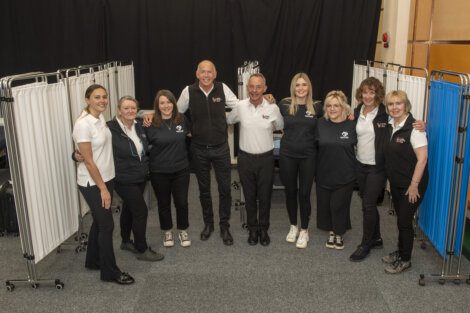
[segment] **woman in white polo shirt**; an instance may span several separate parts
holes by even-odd
[[[413,219],[416,211],[424,196],[428,182],[427,158],[428,148],[426,133],[413,128],[414,118],[410,112],[411,105],[406,93],[402,91],[391,91],[386,95],[385,100],[387,111],[391,118],[388,125],[384,146],[385,158],[385,165],[387,176],[390,182],[393,203],[397,215],[398,239],[398,249],[381,259],[385,264],[385,273],[395,274],[400,273],[411,267],[411,260],[414,238]]]
[[[114,224],[111,208],[111,195],[113,191],[113,180],[115,176],[111,134],[101,113],[106,110],[108,103],[108,94],[104,87],[94,84],[87,88],[85,95],[86,107],[75,123],[73,131],[73,139],[84,160],[77,167],[77,181],[80,191],[91,209],[93,220],[89,234],[85,268],[101,271],[101,281],[112,281],[122,284],[131,284],[135,281],[129,274],[120,271],[116,264],[112,239]]]

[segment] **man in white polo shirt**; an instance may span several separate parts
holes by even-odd
[[[238,161],[238,170],[245,198],[245,203],[249,233],[248,243],[256,246],[259,238],[260,245],[267,246],[271,242],[268,234],[273,178],[274,161],[273,152],[273,131],[282,129],[284,122],[277,105],[273,105],[264,99],[263,95],[267,88],[265,78],[261,73],[251,74],[248,83],[249,98],[241,101],[227,116],[228,123],[232,124],[240,122],[240,135]]]

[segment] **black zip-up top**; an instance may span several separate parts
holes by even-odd
[[[393,128],[391,124],[388,124],[386,140],[384,146],[386,172],[391,184],[396,187],[404,188],[408,188],[411,182],[414,171],[417,161],[416,155],[410,141],[411,135],[413,128],[412,124],[416,121],[410,113],[403,127],[395,132],[392,137]],[[427,164],[419,185],[420,190],[427,185],[428,175]]]
[[[147,154],[148,150],[148,145],[145,132],[140,121],[135,122],[135,130],[141,141],[143,146],[143,152],[140,159],[135,145],[123,130],[115,118],[107,122],[107,123],[112,135],[112,142],[115,167],[115,180],[126,184],[143,182],[147,180],[149,170],[148,165],[148,158]]]
[[[384,104],[380,103],[378,107],[378,111],[376,116],[373,121],[373,125],[375,136],[374,142],[375,150],[375,161],[377,169],[384,169],[385,165],[385,161],[384,152],[383,146],[387,135],[387,128],[389,117],[386,112]],[[354,111],[354,116],[357,124],[361,110],[363,103],[356,107]]]
[[[218,82],[214,82],[214,87],[207,97],[199,87],[199,81],[188,87],[189,95],[189,112],[188,116],[190,120],[192,138],[192,142],[201,145],[219,145],[225,143],[227,140],[227,125],[225,111],[225,96],[222,83]]]

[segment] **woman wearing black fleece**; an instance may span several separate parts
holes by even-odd
[[[397,216],[397,224],[399,233],[398,240],[398,250],[391,253],[381,258],[385,265],[385,272],[392,274],[400,273],[411,267],[411,257],[414,239],[413,220],[416,211],[424,196],[428,182],[427,160],[428,148],[426,133],[418,131],[413,127],[414,118],[410,112],[411,105],[406,93],[402,91],[390,91],[385,98],[387,110],[391,118],[389,122],[384,143],[385,165],[388,178],[390,182],[393,203]]]
[[[115,190],[123,201],[120,218],[121,234],[122,240],[121,249],[130,251],[136,254],[137,259],[147,261],[158,261],[163,259],[163,255],[154,251],[147,245],[146,236],[148,209],[143,196],[146,183],[148,179],[148,146],[146,136],[141,122],[136,120],[136,116],[138,109],[138,104],[137,100],[130,96],[124,96],[119,100],[117,113],[116,117],[107,123],[112,135],[113,153],[116,172],[115,183]],[[133,232],[134,242],[130,241],[131,231]]]

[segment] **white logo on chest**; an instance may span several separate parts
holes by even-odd
[[[349,139],[349,133],[347,131],[343,131],[341,134],[340,139]]]

